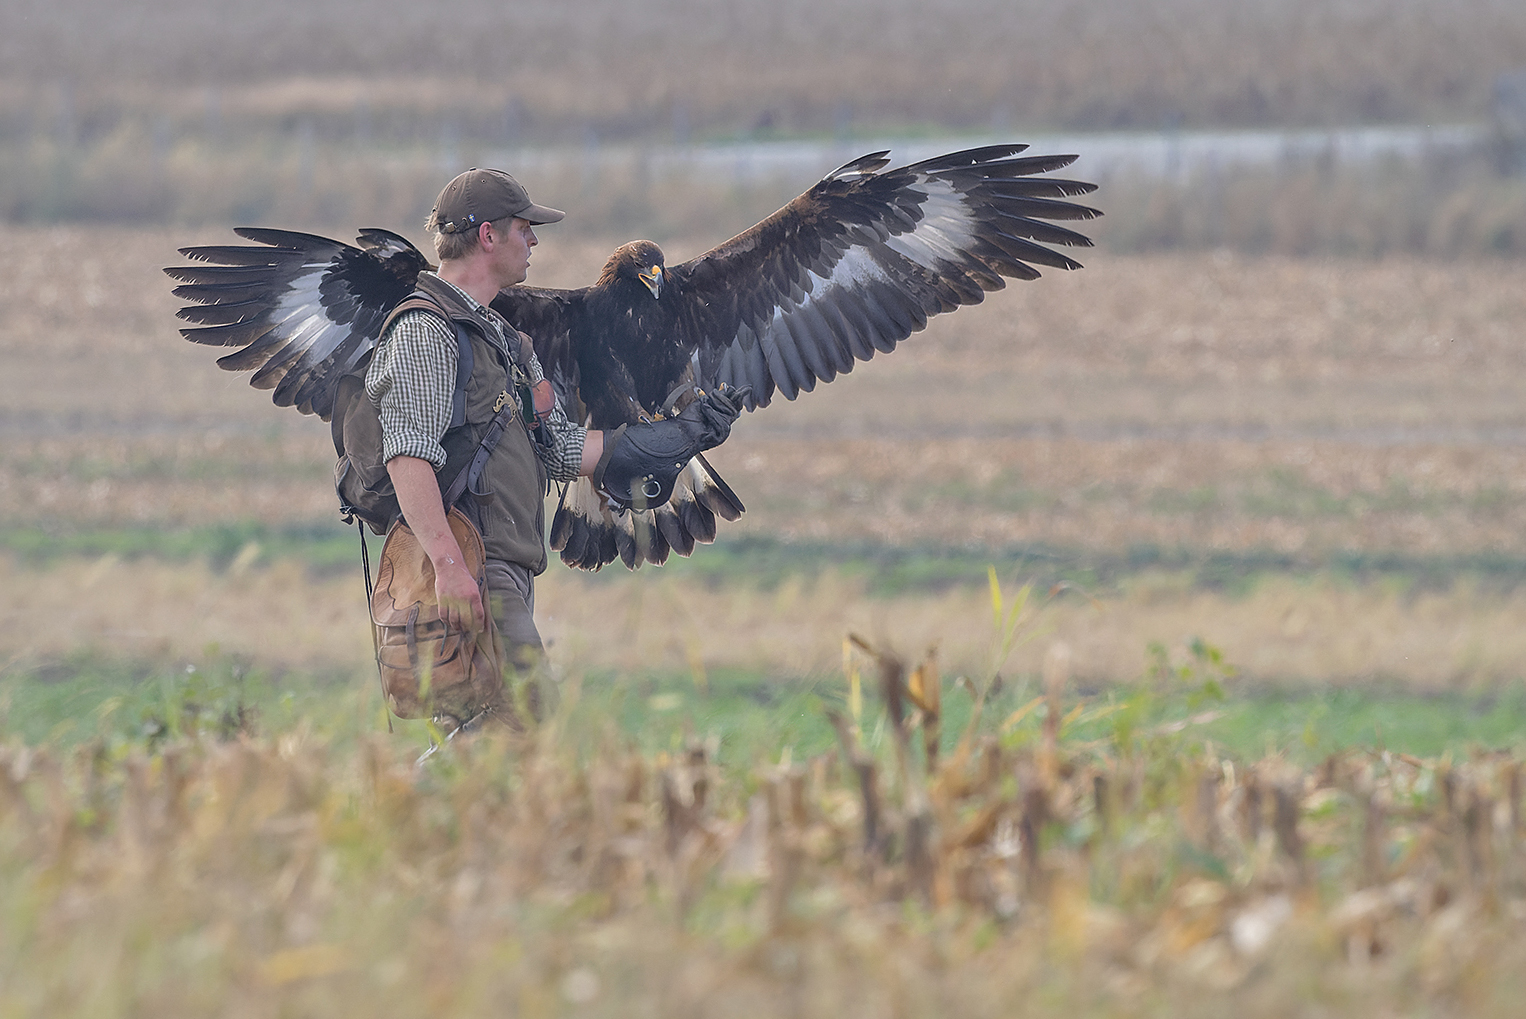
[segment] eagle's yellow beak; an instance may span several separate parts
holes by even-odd
[[[638,277],[650,291],[655,299],[659,299],[663,281],[663,268],[658,265],[652,265],[647,271],[638,273]]]

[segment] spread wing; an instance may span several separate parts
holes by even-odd
[[[186,247],[180,253],[201,264],[167,268],[163,271],[182,284],[173,293],[191,302],[176,314],[192,325],[180,331],[192,343],[241,348],[217,360],[220,367],[234,371],[253,371],[251,386],[274,390],[273,403],[330,419],[336,382],[373,348],[387,313],[411,292],[419,272],[431,267],[423,255],[403,237],[382,229],[362,230],[355,246],[309,234],[260,228],[236,228],[236,234],[256,244]]]
[[[1093,184],[1038,175],[1070,165],[1075,155],[1018,157],[1026,145],[1011,144],[960,151],[884,172],[887,152],[872,153],[843,166],[765,221],[694,260],[669,269],[668,278],[681,305],[673,311],[682,339],[696,351],[702,384],[751,385],[755,406],[767,406],[776,389],[788,399],[851,370],[855,362],[890,350],[935,315],[982,301],[985,292],[1004,288],[1004,278],[1037,279],[1038,265],[1073,270],[1081,264],[1045,245],[1092,246],[1089,238],[1051,222],[1094,219],[1100,212],[1062,199],[1096,190]]]
[[[885,172],[886,152],[873,153],[844,166],[762,223],[692,261],[666,269],[661,297],[650,303],[645,292],[629,290],[634,303],[601,286],[573,292],[514,287],[502,291],[493,305],[534,339],[538,357],[575,416],[604,428],[629,420],[624,405],[652,407],[637,394],[665,394],[681,384],[752,386],[751,407],[767,405],[776,389],[789,399],[895,346],[937,314],[980,301],[1008,278],[1037,279],[1039,266],[1072,269],[1080,264],[1046,245],[1091,246],[1088,238],[1053,222],[1092,219],[1100,213],[1064,199],[1096,190],[1090,183],[1038,176],[1071,164],[1075,156],[1020,157],[1026,146],[1016,144],[965,150]],[[701,456],[687,465],[669,503],[652,511],[616,511],[583,479],[569,488],[551,523],[551,545],[570,566],[596,570],[619,556],[629,567],[691,553],[696,543],[714,541],[717,519],[735,520],[744,511],[741,502]],[[582,393],[575,407],[566,397],[593,381],[597,393]]]

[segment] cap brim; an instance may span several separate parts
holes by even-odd
[[[529,207],[514,214],[516,218],[522,219],[533,225],[541,225],[554,223],[563,220],[565,212],[531,203]]]

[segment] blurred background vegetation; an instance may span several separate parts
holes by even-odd
[[[1053,138],[1084,154],[1076,173],[1107,184],[1100,241],[1118,251],[1192,247],[1292,253],[1517,253],[1526,247],[1526,8],[1506,0],[1163,0],[963,0],[959,2],[667,0],[649,3],[450,0],[440,3],[274,0],[257,4],[76,0],[4,0],[0,11],[0,220],[16,223],[107,221],[134,224],[260,223],[348,228],[363,222],[414,230],[444,176],[477,161],[513,166],[532,188],[577,211],[566,228],[595,235],[722,236],[752,223],[831,167],[873,145],[921,138],[942,149],[963,140]],[[1129,133],[1116,144],[1165,147],[1164,163],[1097,160],[1077,134]],[[1400,141],[1377,152],[1352,144],[1354,128],[1397,128]],[[1183,158],[1202,137],[1216,139],[1195,158]]]

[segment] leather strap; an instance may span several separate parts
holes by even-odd
[[[516,401],[510,400],[490,422],[486,432],[471,460],[458,474],[445,493],[444,506],[448,509],[456,503],[481,474],[489,457],[507,429],[509,421],[519,417],[519,408]]]
[[[602,489],[605,471],[615,448],[623,438],[627,425],[622,423],[616,430],[604,432],[602,454],[591,477],[591,481],[595,489]]]
[[[414,604],[407,617],[405,631],[405,639],[411,668],[417,676],[419,659],[416,634],[416,626],[419,613],[419,604]]]

